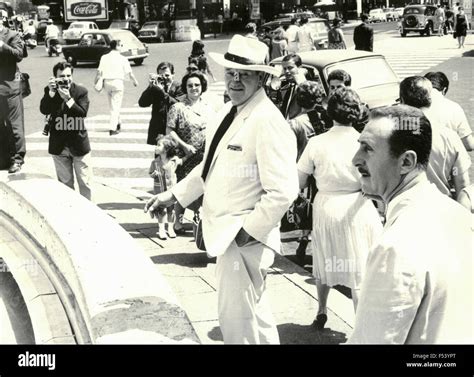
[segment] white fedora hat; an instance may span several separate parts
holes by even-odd
[[[231,68],[244,70],[261,71],[277,76],[281,75],[281,69],[264,64],[268,53],[268,49],[267,45],[253,38],[250,38],[239,35],[235,35],[231,40],[226,54],[222,54],[210,52],[209,55],[215,62],[227,68]]]

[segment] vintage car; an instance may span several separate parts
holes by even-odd
[[[404,9],[404,7],[398,7],[400,8],[395,8],[395,11],[397,15],[397,19],[401,19],[403,15]]]
[[[380,9],[376,9],[370,10],[370,11],[368,15],[368,20],[370,23],[375,22],[386,22],[387,20],[386,14],[383,10],[379,8]]]
[[[386,17],[386,21],[393,21],[398,20],[399,17],[397,11],[396,13],[395,8],[384,8],[383,11],[385,13]]]
[[[95,22],[83,21],[78,21],[70,24],[69,28],[63,32],[63,38],[67,44],[73,44],[78,42],[81,38],[83,33],[93,30],[98,30],[99,28]]]
[[[316,49],[323,49],[327,48],[328,32],[330,28],[329,23],[327,19],[319,18],[309,18],[307,25],[311,28],[313,40],[315,41],[315,45]],[[276,20],[268,22],[264,24],[259,28],[258,33],[259,37],[261,37],[265,28],[270,28],[272,32],[278,28],[278,27],[282,27],[286,30],[290,25],[291,20],[288,18],[286,19]]]
[[[401,21],[400,19],[399,31],[401,36],[404,37],[410,32],[418,32],[422,35],[430,36],[434,31],[439,29],[439,22],[435,16],[436,6],[428,5],[409,5],[404,8],[404,12]]]
[[[399,97],[399,79],[383,55],[369,52],[353,50],[326,50],[322,51],[312,51],[299,54],[302,60],[303,67],[306,71],[306,79],[319,82],[323,87],[327,95],[329,92],[329,86],[327,80],[328,76],[333,70],[341,69],[349,73],[352,78],[351,88],[357,91],[361,98],[371,109],[396,104]],[[268,75],[265,81],[265,86],[269,97],[273,100],[277,97],[277,93],[280,89],[283,76],[283,72],[279,78]],[[269,63],[274,66],[281,66],[282,58],[278,58]]]
[[[108,29],[118,29],[131,31],[134,35],[138,36],[138,30],[140,29],[140,25],[138,21],[134,19],[129,19],[127,20],[113,20],[109,26]]]
[[[154,41],[162,43],[169,38],[170,32],[169,24],[165,21],[149,21],[144,24],[138,33],[138,39],[142,41]]]
[[[295,18],[299,19],[304,18],[314,18],[315,16],[315,14],[311,11],[305,11],[303,12],[281,13],[276,16],[275,15],[275,20],[278,20]]]
[[[123,46],[120,53],[129,60],[133,61],[137,65],[141,65],[148,56],[148,47],[137,39],[131,32],[124,30],[97,30],[84,33],[78,44],[66,46],[63,47],[63,54],[66,60],[74,66],[80,62],[91,62],[98,63],[102,55],[107,54],[110,50],[110,40],[120,40]]]

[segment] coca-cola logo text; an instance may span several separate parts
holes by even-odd
[[[84,2],[80,2],[71,5],[71,13],[73,16],[77,16],[88,17],[100,15],[102,11],[100,3]]]

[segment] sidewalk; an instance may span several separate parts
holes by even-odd
[[[143,212],[144,203],[149,194],[141,192],[124,192],[95,181],[93,185],[93,202],[115,219],[139,244],[171,286],[189,317],[202,344],[223,344],[217,316],[217,300],[216,283],[214,275],[215,261],[208,258],[206,254],[196,249],[191,231],[188,235],[165,241],[159,240],[156,236],[157,227],[156,222]],[[325,330],[318,332],[310,326],[315,316],[317,308],[316,291],[313,278],[310,273],[283,256],[277,256],[268,276],[267,283],[272,308],[277,324],[282,344],[335,344],[344,343],[351,334],[354,318],[352,301],[337,291],[331,290],[328,303],[328,320]],[[29,165],[27,160],[22,172],[41,173],[55,177],[54,173],[43,167]],[[283,243],[283,251],[284,255],[294,255],[294,243]],[[131,271],[140,279],[140,271]],[[310,257],[305,260],[310,263]]]

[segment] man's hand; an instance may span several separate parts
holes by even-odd
[[[55,92],[57,88],[57,85],[54,77],[51,77],[48,82],[49,91],[51,92]]]
[[[159,174],[160,173],[156,170],[155,170],[150,174],[151,178],[154,178],[158,176]]]
[[[69,89],[60,87],[58,87],[57,91],[62,99],[66,102],[70,100],[71,99],[71,95],[70,94]]]
[[[160,207],[164,207],[164,208],[168,207],[176,202],[176,200],[171,191],[165,191],[165,192],[155,195],[147,201],[144,208],[144,212],[150,214],[151,218],[154,218],[155,214],[155,210]]]
[[[243,229],[242,227],[235,238],[236,243],[238,247],[242,247],[253,241],[256,241],[256,239],[254,238]]]

